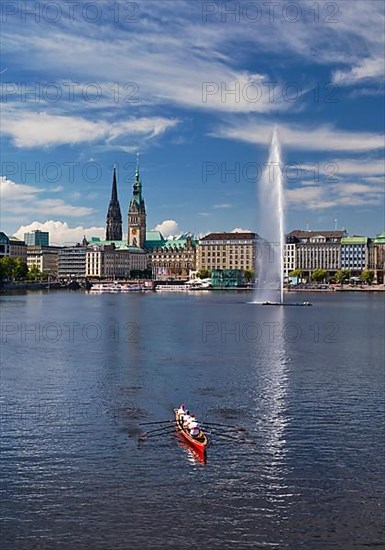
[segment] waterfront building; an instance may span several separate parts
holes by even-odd
[[[378,284],[384,284],[385,268],[385,231],[374,238],[370,240],[369,247],[369,258],[368,265],[369,269],[374,270],[375,278]]]
[[[42,273],[46,273],[53,277],[58,277],[58,269],[59,255],[60,247],[48,246],[27,246],[27,264],[29,269],[34,266]]]
[[[159,232],[149,232],[152,233],[159,233],[160,238],[155,239],[156,235],[152,234],[148,235],[150,239],[146,241],[146,246],[148,253],[149,266],[152,270],[152,278],[155,280],[184,280],[189,279],[191,272],[195,270],[196,266],[196,253],[198,241],[189,235],[172,240],[164,240]]]
[[[4,232],[0,232],[0,258],[7,256],[9,256],[9,239],[7,235]]]
[[[284,246],[284,278],[288,278],[290,273],[296,269],[297,269],[297,247],[295,242],[291,242],[291,239],[287,237]]]
[[[110,202],[108,208],[106,224],[106,241],[122,240],[122,218],[120,206],[118,198],[117,187],[116,171],[116,167],[114,166],[112,187],[111,196]]]
[[[367,237],[359,236],[353,236],[349,237],[343,237],[341,240],[341,269],[350,270],[352,275],[358,276],[368,265],[368,243],[369,239]]]
[[[311,231],[293,230],[287,236],[287,241],[296,246],[296,268],[301,270],[305,276],[310,277],[312,272],[317,269],[324,269],[331,275],[335,274],[341,267],[341,239],[347,236],[346,230],[322,231]]]
[[[62,279],[77,280],[81,280],[85,278],[86,274],[86,244],[70,247],[66,247],[59,250],[58,261],[58,278]]]
[[[9,256],[15,258],[20,258],[23,262],[27,262],[27,247],[25,242],[15,237],[10,237],[9,240]]]
[[[254,270],[255,266],[257,247],[259,238],[256,233],[248,232],[241,233],[227,232],[211,233],[199,240],[197,255],[197,270],[206,270],[210,272],[214,270]]]
[[[30,232],[24,234],[24,241],[27,246],[49,246],[49,232],[42,231],[38,229],[37,229]]]
[[[218,289],[222,288],[241,287],[244,285],[244,280],[243,271],[239,269],[229,270],[231,269],[215,269],[211,271],[211,286]]]
[[[145,251],[136,247],[130,247],[124,242],[117,243],[115,242],[101,242],[94,238],[87,249],[86,254],[86,267],[85,276],[88,278],[103,278],[108,279],[129,278],[132,271],[144,271],[147,267],[147,257]]]

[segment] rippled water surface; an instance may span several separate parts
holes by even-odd
[[[183,549],[187,548],[228,549],[266,548],[310,550],[384,548],[384,299],[379,293],[337,293],[328,295],[290,296],[293,301],[311,299],[313,307],[266,307],[249,304],[250,294],[240,293],[113,295],[54,292],[1,297],[2,344],[1,349],[2,511],[1,548]],[[172,409],[182,401],[203,420],[245,427],[235,442],[212,435],[205,465],[172,434],[137,443],[143,429],[139,422],[172,418]]]

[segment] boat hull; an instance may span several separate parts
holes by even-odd
[[[206,451],[206,448],[208,444],[208,440],[205,434],[201,431],[198,439],[190,435],[188,431],[184,429],[182,424],[180,421],[178,413],[176,409],[174,409],[176,421],[176,427],[177,431],[183,439],[187,442],[198,452],[202,455],[205,455]]]

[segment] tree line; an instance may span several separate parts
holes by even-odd
[[[47,273],[43,273],[34,265],[29,268],[26,262],[25,262],[20,258],[15,258],[7,256],[0,259],[0,281],[8,281],[12,282],[14,281],[31,280],[29,281],[38,280],[45,280],[49,277]]]

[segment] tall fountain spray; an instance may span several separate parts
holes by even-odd
[[[281,163],[281,152],[276,128],[274,129],[269,152],[269,158],[259,184],[258,196],[259,212],[257,224],[262,239],[257,247],[256,268],[256,277],[257,281],[254,298],[254,303],[273,302],[283,304],[284,270],[284,200],[283,177]]]

